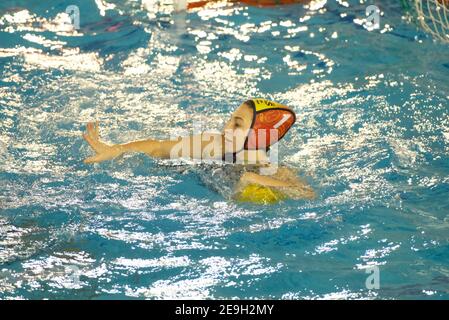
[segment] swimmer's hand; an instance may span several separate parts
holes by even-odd
[[[283,181],[279,179],[278,179],[274,176],[269,176],[261,175],[251,172],[245,172],[242,176],[239,181],[242,185],[255,184],[268,187],[293,187],[294,185],[292,182],[288,181]]]
[[[312,199],[316,198],[316,194],[312,188],[304,182],[298,179],[295,173],[291,170],[287,168],[278,168],[276,174],[269,176],[261,175],[251,172],[247,172],[243,174],[239,182],[238,189],[241,189],[249,184],[257,184],[262,186],[276,188],[290,198],[295,200],[304,199]]]
[[[298,178],[297,173],[293,169],[285,167],[279,167],[275,175],[275,178],[290,184],[290,186],[284,188],[280,188],[281,191],[290,198],[295,200],[306,199],[316,199],[316,194],[312,187],[302,180]]]
[[[123,151],[120,145],[109,145],[100,141],[99,128],[98,122],[94,123],[87,123],[87,128],[86,133],[83,134],[83,137],[88,143],[95,152],[96,154],[93,156],[89,157],[84,160],[84,163],[88,164],[97,163],[104,161],[113,159],[121,155]]]

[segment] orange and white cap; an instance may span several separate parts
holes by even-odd
[[[282,139],[287,132],[296,121],[296,115],[289,107],[269,100],[256,98],[246,101],[246,104],[250,106],[253,110],[253,118],[250,131],[249,132],[244,145],[244,149],[249,150],[256,150],[261,149],[268,150],[270,146]]]

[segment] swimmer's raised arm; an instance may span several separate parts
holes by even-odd
[[[152,157],[159,158],[178,158],[182,157],[199,158],[222,158],[221,147],[223,143],[223,137],[219,134],[204,134],[185,137],[181,137],[176,140],[156,140],[150,139],[130,142],[123,144],[110,145],[105,143],[100,140],[99,127],[98,123],[88,123],[86,133],[83,134],[84,139],[88,142],[96,154],[84,160],[85,163],[97,163],[108,160],[111,160],[125,153],[138,152],[144,153]],[[196,145],[201,146],[200,148],[196,148]]]

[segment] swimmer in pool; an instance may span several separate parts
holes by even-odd
[[[83,161],[88,164],[111,160],[126,153],[139,152],[155,158],[168,159],[184,158],[219,161],[225,165],[214,171],[213,179],[220,181],[230,179],[234,181],[231,194],[235,200],[265,204],[274,203],[288,198],[293,199],[311,199],[315,197],[315,193],[311,187],[299,179],[294,171],[286,167],[278,167],[271,164],[268,154],[269,148],[278,142],[287,132],[296,120],[295,114],[290,108],[275,102],[263,99],[251,99],[240,105],[232,114],[221,134],[204,132],[200,134],[184,137],[180,137],[176,140],[156,140],[150,139],[112,145],[101,142],[98,123],[89,123],[83,136],[96,154]]]

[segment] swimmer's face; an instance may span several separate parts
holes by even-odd
[[[244,103],[233,112],[230,120],[226,124],[224,128],[224,137],[225,151],[228,153],[232,153],[240,151],[244,146],[245,141],[252,123],[253,115],[253,111],[251,107]]]

